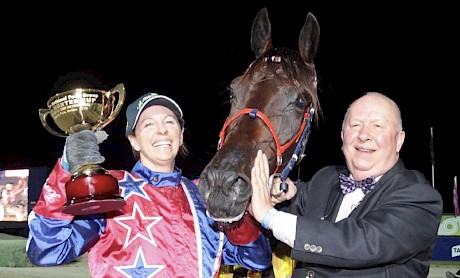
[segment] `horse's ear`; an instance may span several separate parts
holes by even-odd
[[[298,40],[299,47],[299,51],[302,58],[306,63],[313,63],[317,51],[319,46],[320,28],[316,18],[312,13],[308,13],[303,27],[299,36],[299,42]]]
[[[253,22],[251,36],[251,48],[257,58],[263,54],[264,52],[272,47],[271,26],[270,21],[268,17],[268,13],[266,8],[262,8],[259,12],[255,18]]]

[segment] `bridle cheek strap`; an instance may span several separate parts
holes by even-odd
[[[287,142],[281,146],[279,139],[275,130],[271,122],[265,114],[257,109],[249,108],[242,109],[231,117],[227,118],[222,129],[219,134],[218,150],[223,146],[225,139],[226,130],[230,124],[240,116],[248,114],[251,118],[256,119],[254,118],[259,117],[269,129],[274,139],[276,147],[276,153],[277,159],[276,168],[274,172],[275,174],[282,164],[282,155],[293,143],[298,141],[302,134],[305,128],[310,116],[310,110],[308,106],[303,116],[303,120],[299,129],[295,136],[293,137]]]

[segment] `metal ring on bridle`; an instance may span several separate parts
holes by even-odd
[[[277,198],[284,192],[282,191],[278,192],[280,193],[274,194],[272,193],[273,189],[273,182],[275,177],[280,177],[281,175],[281,173],[275,173],[271,175],[270,175],[269,179],[269,183],[268,183],[270,191],[270,195],[275,198]]]

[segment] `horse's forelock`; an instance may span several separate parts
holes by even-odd
[[[243,75],[242,82],[260,82],[268,78],[282,78],[282,76],[288,80],[293,86],[297,86],[303,89],[311,103],[315,109],[316,113],[320,113],[320,109],[317,91],[317,75],[315,65],[307,63],[303,61],[298,51],[288,48],[272,48],[252,62],[250,66]],[[271,57],[280,57],[280,59],[274,58]]]
[[[268,51],[264,54],[264,57],[281,56],[281,61],[278,63],[272,61],[272,59],[265,59],[266,63],[277,64],[281,67],[283,72],[292,83],[292,84],[296,84],[303,89],[306,94],[306,96],[311,102],[317,114],[320,113],[320,107],[317,92],[317,77],[316,68],[313,63],[306,63],[302,58],[299,51],[287,48],[281,48],[277,49],[275,48]]]

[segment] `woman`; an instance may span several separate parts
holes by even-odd
[[[213,221],[206,216],[205,206],[194,183],[182,175],[182,171],[175,166],[175,160],[178,152],[187,152],[183,142],[184,122],[182,110],[176,102],[166,96],[148,92],[129,105],[126,112],[127,119],[126,136],[138,161],[130,172],[122,170],[109,170],[110,174],[118,179],[121,195],[127,203],[120,209],[104,214],[81,216],[70,215],[60,212],[66,200],[65,184],[71,177],[70,173],[82,165],[103,163],[104,159],[99,152],[97,135],[91,131],[82,131],[69,136],[66,140],[64,155],[57,163],[43,187],[40,198],[29,217],[29,242],[26,250],[32,263],[42,266],[58,265],[71,262],[87,251],[90,272],[93,277],[217,277],[220,265],[241,265],[246,268],[256,270],[264,270],[271,265],[271,248],[268,240],[263,233],[256,233],[249,241],[239,245],[232,244],[227,236],[213,228]],[[242,225],[255,225],[251,222],[247,221]]]

